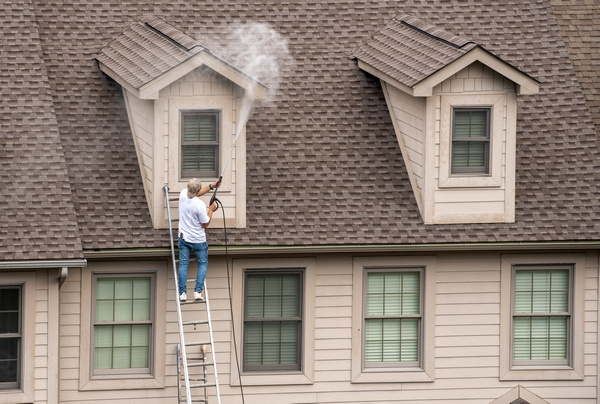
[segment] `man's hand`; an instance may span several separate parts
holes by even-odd
[[[221,182],[220,178],[219,180],[214,181],[211,185],[213,189],[215,189],[219,187],[221,183]]]
[[[217,210],[218,206],[217,208],[217,204],[218,203],[214,202],[209,206],[209,212],[211,212],[211,213]]]

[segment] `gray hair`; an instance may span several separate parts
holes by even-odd
[[[202,187],[202,185],[201,181],[197,178],[192,178],[189,182],[187,186],[188,191],[187,194],[188,198],[192,198],[196,196],[198,192]]]

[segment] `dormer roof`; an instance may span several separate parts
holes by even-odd
[[[262,99],[266,97],[267,87],[248,76],[227,62],[213,55],[208,48],[198,41],[155,16],[144,16],[133,24],[104,48],[96,58],[100,64],[100,69],[140,99],[157,99],[159,91],[198,67],[205,65],[245,89],[253,89],[248,93],[252,98]]]
[[[459,37],[407,14],[402,14],[395,17],[380,30],[354,51],[352,56],[357,59],[360,68],[389,83],[413,96],[430,96],[433,88],[449,77],[471,64],[478,61],[500,73],[517,84],[517,93],[534,94],[539,91],[539,82],[535,79],[504,61],[471,40]]]

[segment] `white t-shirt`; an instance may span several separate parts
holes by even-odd
[[[191,243],[201,243],[206,241],[205,229],[202,227],[202,223],[208,223],[210,219],[207,214],[207,209],[205,203],[197,197],[192,198],[188,198],[187,193],[187,188],[185,188],[180,192],[179,205],[179,236],[183,235],[184,240]]]

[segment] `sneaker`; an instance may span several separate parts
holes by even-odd
[[[184,292],[185,293],[181,293],[179,297],[179,298],[181,302],[185,302],[187,299],[186,293]]]
[[[197,300],[203,301],[205,300],[204,297],[203,297],[201,292],[195,291],[194,292],[194,299]]]

